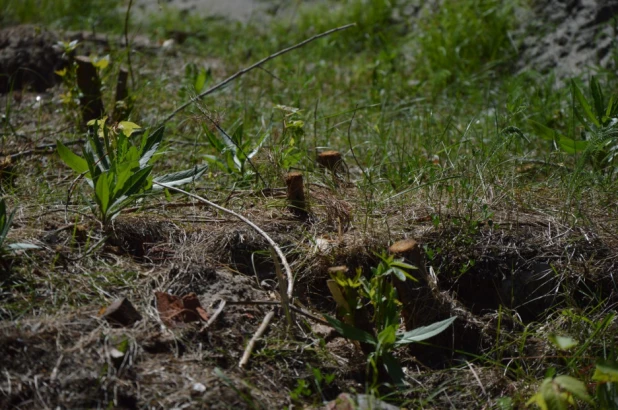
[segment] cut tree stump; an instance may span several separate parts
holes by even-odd
[[[306,219],[308,216],[308,207],[305,198],[303,177],[300,172],[292,172],[287,175],[286,179],[288,208],[293,214],[302,219]]]
[[[128,71],[122,67],[119,72],[115,92],[114,109],[112,117],[115,122],[126,120],[131,110],[131,102],[129,97],[128,88]]]
[[[393,278],[395,288],[396,287],[399,299],[403,305],[402,313],[404,320],[406,329],[411,330],[421,326],[425,326],[435,322],[447,318],[445,317],[439,318],[443,313],[435,296],[434,291],[435,286],[428,276],[420,246],[417,241],[411,239],[407,239],[396,242],[389,247],[389,252],[398,257],[403,257],[405,262],[415,266],[418,269],[409,272],[417,281],[410,280],[402,281]]]
[[[101,82],[96,68],[87,56],[76,56],[75,60],[77,64],[77,84],[82,94],[80,98],[80,105],[82,116],[82,124],[85,128],[89,121],[102,118],[105,114],[101,93]]]
[[[329,170],[334,173],[335,173],[343,168],[342,157],[341,153],[337,151],[332,150],[328,150],[320,153],[317,157],[317,163],[321,166]]]
[[[319,153],[316,159],[317,164],[322,167],[328,170],[332,173],[334,183],[337,184],[338,182],[339,174],[347,173],[348,168],[344,161],[340,152],[333,150],[329,150]]]

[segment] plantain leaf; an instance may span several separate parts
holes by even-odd
[[[455,321],[456,317],[451,317],[451,318],[438,322],[432,324],[427,326],[420,327],[407,332],[398,334],[397,340],[394,345],[400,345],[412,343],[425,340],[430,338],[444,331]]]
[[[581,381],[573,377],[565,375],[561,375],[554,378],[553,383],[561,389],[570,393],[574,396],[589,403],[592,403],[592,400],[587,391],[585,384]]]
[[[595,76],[592,76],[590,80],[590,90],[593,100],[594,108],[596,113],[596,117],[600,125],[605,113],[604,104],[605,106],[603,93],[599,83]]]
[[[576,154],[584,152],[588,147],[591,143],[589,141],[579,140],[574,140],[570,138],[564,136],[560,136],[556,141],[559,147],[565,152],[569,154]]]
[[[596,381],[608,383],[609,382],[614,383],[618,383],[618,365],[615,361],[605,360],[600,360],[596,366],[595,372],[592,379]]]
[[[163,138],[165,127],[161,126],[153,132],[145,134],[142,140],[142,143],[140,155],[140,159],[139,163],[141,168],[145,167],[150,161],[154,155],[156,153]]]
[[[95,190],[95,198],[96,200],[102,215],[105,219],[109,205],[110,199],[110,191],[108,181],[109,173],[102,173],[99,177],[96,183]]]
[[[569,350],[577,346],[578,342],[574,339],[570,337],[552,334],[549,337],[550,342],[555,345],[558,349],[563,350]]]
[[[204,165],[202,166],[197,166],[194,168],[186,170],[168,174],[154,178],[153,182],[157,182],[152,186],[153,191],[163,190],[166,187],[155,184],[157,183],[163,184],[167,186],[180,186],[185,184],[190,183],[201,177],[208,167],[208,165]]]
[[[404,379],[405,377],[402,366],[396,358],[392,354],[387,352],[383,354],[382,359],[385,368],[388,374],[393,381],[395,385],[400,386],[404,386],[406,383]]]
[[[586,99],[582,92],[577,85],[574,80],[571,80],[571,87],[572,93],[574,97],[577,101],[580,106],[583,110],[588,120],[592,123],[597,127],[600,127],[601,125],[598,120],[594,113],[592,108]]]
[[[531,126],[538,135],[541,138],[548,141],[554,141],[556,137],[556,131],[540,123],[533,120],[528,120],[529,125]]]
[[[59,155],[63,162],[77,173],[80,174],[89,172],[89,167],[87,161],[83,158],[79,156],[74,153],[64,145],[61,141],[57,141],[57,151]]]
[[[334,329],[347,339],[354,340],[373,345],[376,345],[377,343],[374,337],[368,333],[362,330],[350,325],[344,323],[332,317],[325,315],[325,318]]]

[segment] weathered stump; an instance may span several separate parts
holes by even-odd
[[[84,128],[89,121],[99,119],[103,117],[105,113],[101,93],[101,82],[96,68],[87,56],[76,56],[75,60],[77,64],[77,84],[82,94],[80,98],[80,105],[82,116],[82,121]]]
[[[119,72],[116,86],[114,104],[114,109],[112,117],[115,122],[118,122],[126,119],[131,111],[132,105],[128,90],[128,71],[122,67]]]
[[[435,284],[431,283],[429,279],[419,244],[414,239],[407,239],[395,243],[389,248],[389,252],[394,255],[399,257],[403,257],[406,262],[418,268],[410,273],[417,281],[410,280],[402,281],[394,278],[394,285],[397,290],[399,299],[403,306],[402,313],[404,320],[406,329],[411,330],[420,326],[426,326],[438,320],[446,319],[446,317],[439,318],[441,312],[434,294],[434,290]]]
[[[300,172],[292,172],[287,175],[286,179],[288,208],[293,214],[302,219],[306,219],[308,216],[308,207],[305,198],[303,177]]]

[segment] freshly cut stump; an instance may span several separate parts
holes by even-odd
[[[399,299],[403,305],[402,313],[407,331],[421,326],[425,326],[442,319],[446,319],[448,317],[440,317],[444,309],[440,309],[439,304],[434,294],[434,288],[437,287],[430,279],[427,273],[420,247],[417,241],[411,239],[407,239],[396,242],[390,246],[389,251],[393,255],[404,258],[406,262],[418,268],[410,273],[418,282],[411,280],[401,281],[394,278],[394,284],[398,293]]]
[[[302,219],[306,219],[308,216],[308,208],[305,200],[303,176],[300,172],[293,172],[288,174],[286,178],[287,192],[288,208],[293,214]]]
[[[431,344],[443,347],[435,349],[418,344],[410,345],[409,350],[418,357],[431,358],[442,360],[445,351],[444,347],[458,349],[471,352],[479,352],[480,346],[489,346],[496,332],[492,325],[484,323],[472,314],[447,291],[440,291],[436,276],[429,274],[424,262],[424,256],[418,242],[412,239],[395,242],[389,249],[390,253],[403,258],[408,263],[417,267],[411,274],[418,282],[408,280],[404,282],[394,279],[394,284],[397,289],[399,299],[403,305],[402,314],[407,331],[423,326],[426,326],[453,316],[458,316],[453,326],[430,340]]]
[[[317,158],[317,163],[327,169],[334,173],[335,173],[343,168],[342,156],[340,152],[332,150],[328,150],[320,153]]]

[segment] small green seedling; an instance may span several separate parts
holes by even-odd
[[[203,129],[210,145],[218,152],[219,156],[207,155],[206,160],[211,164],[221,169],[230,175],[234,177],[237,182],[244,183],[248,181],[257,171],[251,162],[251,160],[259,151],[270,134],[265,133],[259,137],[257,143],[254,145],[245,138],[242,124],[236,127],[235,131],[230,136],[217,124],[215,124],[220,136],[218,138],[205,124]]]
[[[392,353],[394,349],[400,346],[426,340],[446,330],[455,321],[454,317],[406,332],[401,332],[399,328],[401,320],[401,304],[397,298],[397,293],[392,281],[416,280],[406,271],[415,267],[395,258],[391,255],[378,255],[381,260],[377,267],[371,268],[371,276],[369,280],[358,273],[354,279],[346,279],[339,273],[334,279],[338,286],[342,288],[344,296],[333,293],[341,311],[345,313],[344,322],[326,315],[327,320],[343,337],[372,346],[373,350],[367,357],[368,374],[372,377],[373,384],[376,385],[378,381],[379,369],[381,365],[396,385],[404,385],[404,375],[402,367]],[[353,319],[355,310],[368,303],[373,309],[372,323],[374,331],[370,333],[355,326]],[[332,281],[329,289],[334,286]]]
[[[9,244],[5,247],[4,243],[8,235],[11,225],[12,220],[16,211],[8,212],[4,198],[0,198],[0,256],[5,252],[5,249],[11,250],[17,250],[38,249],[39,247],[33,244],[25,243],[15,243]]]
[[[83,150],[83,157],[78,156],[59,141],[57,145],[58,153],[63,161],[78,174],[83,177],[94,190],[94,203],[91,209],[105,227],[128,205],[145,196],[161,191],[163,187],[158,182],[170,186],[179,186],[193,181],[201,176],[208,166],[202,166],[157,177],[152,176],[152,164],[158,155],[164,132],[164,127],[144,133],[139,145],[133,145],[130,137],[139,126],[130,122],[121,122],[115,127],[108,126],[105,119],[89,122],[97,131],[89,134]]]

